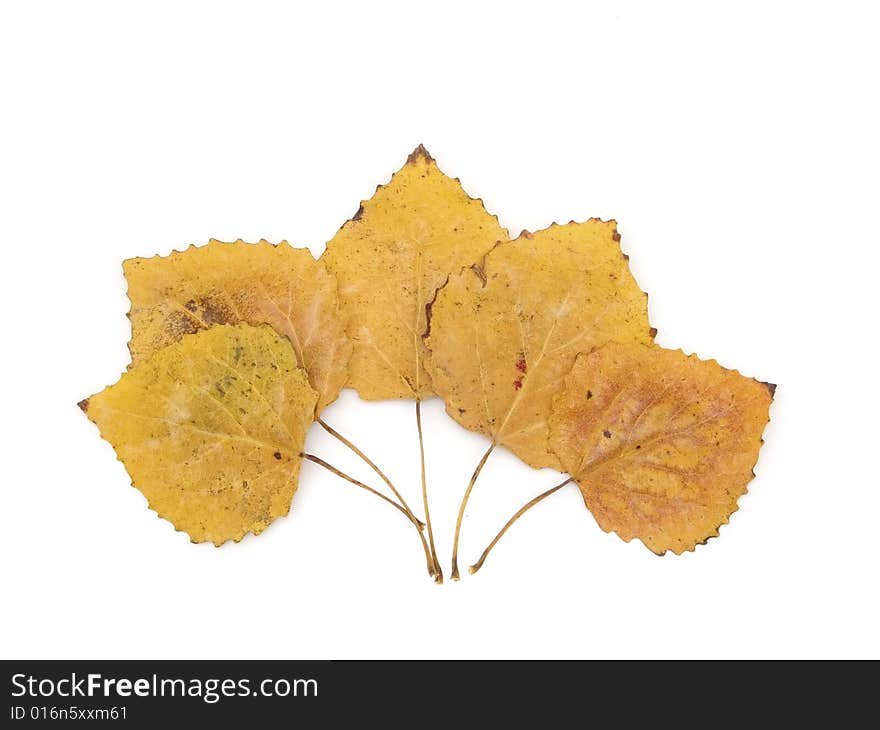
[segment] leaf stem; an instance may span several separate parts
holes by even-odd
[[[426,466],[425,459],[424,442],[421,419],[421,400],[417,395],[416,400],[416,419],[419,442],[421,473],[422,496],[425,515],[425,519],[430,547],[430,553],[433,564],[433,576],[436,583],[442,584],[443,580],[443,575],[441,566],[437,557],[432,528],[426,482]]]
[[[423,524],[413,515],[399,504],[377,490],[343,472],[319,457],[308,453],[302,453],[302,458],[318,465],[339,477],[377,496],[401,512],[415,527],[419,535],[425,555],[429,574],[434,577],[434,563],[423,533]]]
[[[370,467],[385,483],[393,493],[403,508],[414,518],[415,515],[399,491],[380,468],[356,446],[322,419],[318,418],[317,422],[328,433],[339,441],[354,453]],[[423,526],[425,525],[419,519],[419,523]]]
[[[550,496],[573,481],[569,476],[566,480],[535,497],[525,504],[511,517],[485,549],[477,562],[473,565],[469,567],[469,574],[475,574],[482,566],[490,552],[511,526],[527,511],[546,498]]]
[[[474,471],[461,501],[456,523],[454,537],[452,559],[452,569],[451,576],[452,580],[459,580],[460,577],[458,569],[457,558],[459,539],[464,514],[468,500],[478,477],[489,457],[497,444],[493,442],[489,447],[480,460]]]

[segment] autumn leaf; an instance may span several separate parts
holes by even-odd
[[[423,365],[425,355],[422,338],[427,326],[426,308],[451,273],[477,261],[499,240],[508,238],[495,217],[487,213],[481,201],[468,197],[458,181],[443,174],[427,151],[420,145],[386,185],[379,186],[371,199],[363,202],[354,217],[345,223],[328,245],[320,260],[338,277],[340,298],[348,316],[348,332],[354,344],[348,382],[364,399],[425,398],[432,393]]]
[[[371,199],[363,202],[353,218],[344,224],[329,243],[321,259],[338,278],[340,298],[348,316],[348,333],[353,343],[348,382],[365,399],[414,398],[421,460],[422,494],[435,578],[442,582],[442,572],[436,557],[427,493],[420,401],[432,394],[424,363],[426,352],[423,340],[428,324],[428,308],[451,273],[478,260],[498,241],[507,238],[507,233],[485,209],[481,201],[468,196],[458,181],[443,174],[425,148],[419,145],[387,185],[380,185]]]
[[[436,392],[445,400],[447,413],[466,428],[487,435],[494,445],[504,445],[531,466],[559,468],[559,462],[546,443],[552,398],[560,388],[578,353],[609,341],[651,343],[653,335],[647,317],[647,298],[630,273],[626,257],[621,252],[615,222],[592,221],[553,226],[533,234],[525,232],[513,242],[499,244],[480,265],[456,273],[439,293],[431,311],[428,366]]]
[[[258,535],[276,518],[287,514],[297,485],[305,434],[313,419],[318,395],[309,384],[289,341],[268,327],[219,325],[184,337],[136,363],[118,382],[79,404],[114,448],[131,476],[132,482],[147,498],[151,508],[197,542],[209,541],[219,546],[228,540],[240,541],[248,531]]]
[[[775,387],[681,352],[629,344],[610,344],[578,357],[556,401],[550,423],[550,443],[565,469],[577,481],[587,505],[604,531],[615,531],[625,542],[638,537],[654,553],[689,551],[714,536],[737,508],[737,499],[745,493],[755,467]]]
[[[339,307],[334,276],[304,248],[293,248],[284,241],[276,246],[264,241],[254,244],[242,242],[226,243],[213,240],[203,247],[194,247],[162,257],[128,259],[123,265],[131,304],[132,337],[130,347],[134,366],[145,360],[158,350],[184,336],[217,324],[267,324],[290,340],[298,364],[305,369],[312,385],[319,392],[318,411],[336,399],[345,382],[351,346],[345,335],[345,322]]]

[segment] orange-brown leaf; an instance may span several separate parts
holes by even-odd
[[[603,530],[616,532],[625,542],[637,537],[654,553],[689,551],[714,536],[737,508],[737,501],[752,480],[774,387],[681,352],[637,345],[610,344],[579,356],[565,380],[564,390],[555,400],[550,425],[550,443],[566,471],[578,482],[586,504]]]

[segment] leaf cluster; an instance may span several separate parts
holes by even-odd
[[[525,511],[568,484],[576,484],[600,527],[627,540],[638,538],[655,553],[690,551],[714,535],[729,518],[752,477],[775,388],[706,360],[655,345],[645,294],[633,278],[615,223],[591,218],[513,237],[419,146],[404,166],[344,223],[319,259],[287,243],[210,242],[165,256],[124,261],[131,311],[131,364],[118,382],[79,404],[113,448],[153,510],[198,542],[222,543],[258,533],[289,511],[305,459],[382,498],[410,521],[418,533],[429,573],[440,583],[443,575],[431,525],[421,419],[421,401],[439,395],[453,420],[488,439],[487,449],[464,492],[455,529],[451,577],[458,578],[458,544],[466,503],[489,456],[497,448],[507,448],[532,468],[550,467],[566,473],[566,480],[530,501],[509,520],[472,569],[478,569],[496,542]],[[320,416],[346,385],[368,400],[412,399],[422,454],[421,485],[424,522],[375,463]],[[353,478],[303,448],[308,430],[315,421],[367,463],[383,483],[381,490]]]

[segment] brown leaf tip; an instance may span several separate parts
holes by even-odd
[[[77,406],[85,413],[87,413],[89,405],[89,399],[85,398],[77,403]]]
[[[651,327],[649,330],[649,335],[652,339],[656,337],[658,333],[658,332],[657,328]]]
[[[362,204],[361,204],[356,212],[352,217],[350,220],[352,221],[356,221],[360,220],[364,213],[364,208]]]
[[[619,232],[615,229],[612,234],[612,239],[616,242],[620,242],[621,238]]]
[[[420,160],[420,159],[427,163],[434,162],[434,159],[426,149],[423,144],[419,144],[411,154],[407,157],[407,164],[414,164]]]
[[[772,400],[775,396],[775,393],[777,386],[776,384],[768,382],[761,382],[765,386],[769,393]]]

